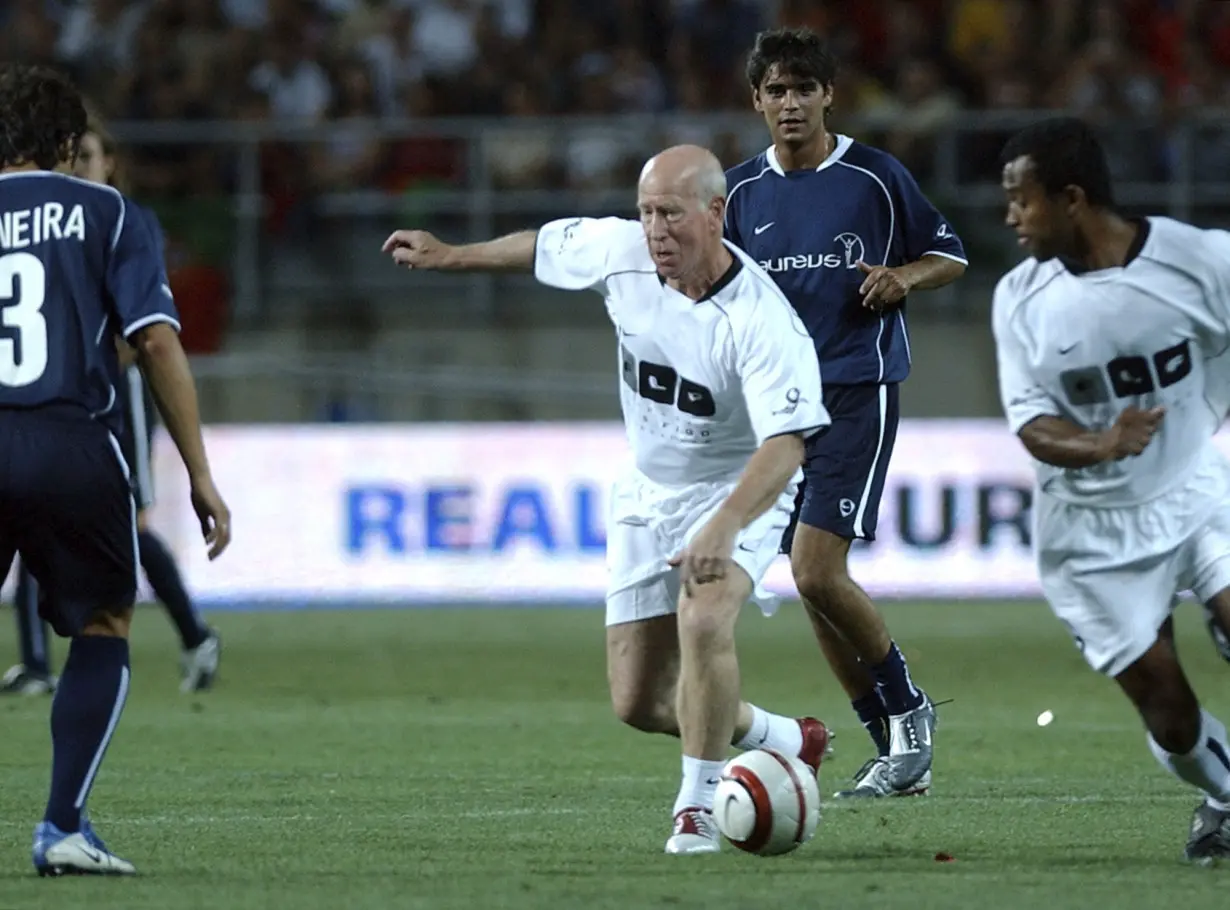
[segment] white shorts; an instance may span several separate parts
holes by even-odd
[[[607,626],[650,619],[675,613],[680,591],[679,572],[667,562],[679,553],[720,507],[736,484],[732,483],[712,483],[681,487],[666,487],[654,483],[635,471],[613,485],[607,530],[607,560],[609,575],[606,602],[606,622]],[[750,576],[754,588],[752,599],[767,616],[775,612],[780,599],[761,588],[760,582],[779,552],[782,536],[792,512],[798,483],[792,482],[774,505],[739,534],[732,560]]]
[[[1190,589],[1202,603],[1230,585],[1230,470],[1220,456],[1204,460],[1182,485],[1145,504],[1116,508],[1096,508],[1068,503],[1040,492],[1035,498],[1034,513],[1036,551],[1042,590],[1053,612],[1069,629],[1087,662],[1097,671],[1114,678],[1147,652],[1177,603],[1179,593]]]

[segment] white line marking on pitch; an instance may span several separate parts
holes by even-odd
[[[325,823],[331,824],[411,821],[426,818],[440,819],[442,813],[437,809],[425,809],[401,813],[351,815],[335,814],[266,814],[237,812],[206,815],[177,815],[115,816],[106,818],[105,827],[191,825]],[[1019,805],[1083,805],[1143,803],[1186,805],[1190,800],[1182,795],[1151,794],[1135,796],[1121,795],[1019,796],[949,796],[937,795],[905,801],[907,805],[927,805],[939,808],[947,804],[969,804],[991,806],[996,804]],[[585,813],[590,810],[577,807],[517,807],[466,811],[451,814],[454,818],[479,819],[567,816]],[[867,807],[867,800],[824,800],[822,811],[855,809]],[[28,829],[32,823],[5,820],[0,822],[0,829]]]

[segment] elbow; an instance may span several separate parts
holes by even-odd
[[[1111,456],[1107,448],[1105,434],[1082,430],[1057,418],[1039,417],[1022,427],[1017,434],[1024,447],[1034,459],[1040,462],[1064,469],[1085,469],[1102,463]]]
[[[1055,465],[1057,456],[1056,449],[1057,434],[1054,428],[1054,418],[1043,417],[1035,418],[1020,428],[1017,434],[1018,438],[1026,450],[1034,459],[1049,464]]]
[[[177,356],[182,349],[177,334],[171,326],[165,323],[157,323],[138,330],[129,340],[138,353],[138,358],[143,364],[160,362]]]
[[[954,259],[944,259],[945,264],[938,277],[937,286],[942,287],[958,280],[966,273],[968,266],[966,263],[960,262]]]
[[[1018,432],[1018,438],[1028,453],[1034,458],[1040,461],[1048,461],[1044,456],[1048,454],[1048,449],[1044,436],[1038,432],[1033,423],[1029,423]]]

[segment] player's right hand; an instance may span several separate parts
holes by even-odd
[[[381,251],[391,254],[395,263],[410,268],[435,270],[449,268],[454,247],[441,241],[429,232],[416,230],[400,230],[393,233],[384,243]]]
[[[1145,410],[1130,405],[1119,416],[1108,432],[1110,457],[1113,461],[1141,454],[1149,444],[1156,433],[1165,413],[1164,407],[1156,407]]]
[[[208,557],[211,561],[217,558],[229,545],[231,538],[231,517],[229,509],[218,492],[211,477],[207,476],[203,478],[193,478],[191,482],[191,502],[198,518],[204,539],[209,546]]]

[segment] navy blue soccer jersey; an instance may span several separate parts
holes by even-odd
[[[887,153],[838,135],[835,151],[817,168],[784,172],[773,148],[727,171],[728,193],[725,234],[770,273],[797,311],[815,341],[825,385],[902,382],[909,374],[910,358],[904,306],[880,315],[863,308],[858,290],[865,276],[855,265],[860,259],[869,265],[899,266],[932,254],[967,263],[964,248],[946,220],[925,197],[904,166]]]
[[[162,240],[153,217],[114,189],[56,173],[29,170],[0,176],[0,408],[77,407],[118,434],[123,427],[123,406],[116,400],[119,369],[114,334],[130,337],[141,328],[161,321],[180,328],[162,256]]]

